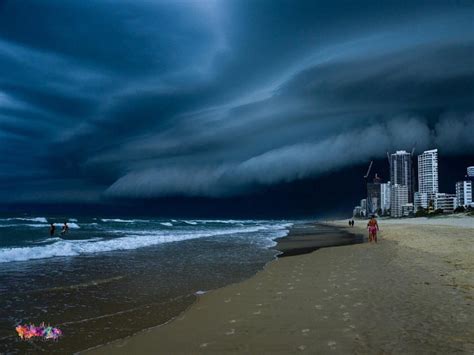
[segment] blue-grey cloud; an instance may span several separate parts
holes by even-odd
[[[420,149],[436,145],[444,152],[452,155],[474,153],[473,138],[467,133],[472,128],[474,104],[474,5],[470,2],[456,1],[404,4],[393,2],[342,2],[338,4],[308,1],[255,1],[204,1],[124,1],[83,3],[58,1],[2,2],[0,6],[0,179],[0,198],[13,201],[95,201],[112,197],[144,198],[180,195],[222,197],[258,191],[262,187],[326,174],[384,155],[387,150],[416,146]]]

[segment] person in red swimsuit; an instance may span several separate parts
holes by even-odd
[[[376,218],[375,220],[375,216],[372,216],[367,225],[367,226],[369,233],[369,242],[375,241],[376,244],[377,242],[377,232],[379,231],[379,227]]]

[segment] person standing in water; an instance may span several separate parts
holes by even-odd
[[[377,242],[377,232],[379,231],[379,227],[376,218],[375,220],[375,216],[372,215],[372,216],[367,225],[367,226],[369,233],[369,242],[375,241],[376,244]]]
[[[64,235],[68,233],[69,229],[69,226],[68,228],[67,222],[64,222],[61,233],[61,235]]]
[[[50,236],[54,236],[56,227],[55,227],[54,223],[51,223],[50,226]]]

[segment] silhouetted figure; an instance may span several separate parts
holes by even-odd
[[[353,219],[352,218],[351,225],[353,227],[354,227],[354,223],[355,223]]]
[[[67,222],[64,222],[61,233],[61,235],[64,235],[68,233],[69,229],[69,226],[68,228]]]
[[[55,223],[51,223],[50,228],[50,236],[54,236],[56,228],[54,224]]]

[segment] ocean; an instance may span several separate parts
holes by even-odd
[[[22,353],[26,351],[73,352],[96,346],[168,321],[182,312],[194,302],[196,295],[250,277],[276,256],[274,239],[285,236],[293,221],[277,220],[196,220],[140,218],[103,218],[91,217],[61,218],[45,216],[12,216],[0,218],[0,353]],[[15,335],[16,324],[44,322],[60,327],[65,335],[57,342],[45,341],[23,342]],[[63,239],[59,237],[62,223],[67,219],[70,231]],[[49,237],[50,222],[56,223],[56,236]]]

